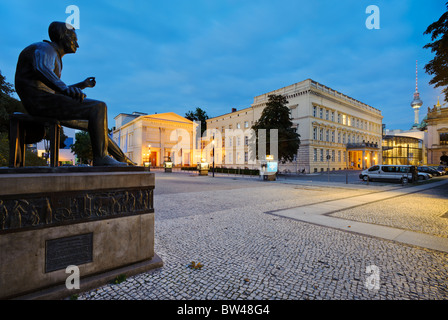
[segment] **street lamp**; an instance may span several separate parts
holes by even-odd
[[[146,167],[149,172],[150,170],[151,163],[150,159],[151,151],[150,149],[151,145],[148,145],[148,149],[147,160],[145,163],[145,167]],[[143,155],[146,156],[146,154]]]
[[[213,137],[212,144],[213,148],[213,152],[212,154],[213,160],[212,175],[214,178],[215,160],[215,145],[214,134]]]

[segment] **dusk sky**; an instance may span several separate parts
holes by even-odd
[[[0,2],[0,70],[8,82],[13,83],[17,59],[22,49],[32,43],[48,39],[48,25],[53,21],[65,21],[71,15],[65,11],[68,5],[77,5],[80,13],[78,36],[80,48],[75,55],[66,55],[63,59],[62,81],[70,85],[91,76],[96,77],[97,87],[84,90],[88,97],[104,101],[108,104],[109,128],[114,126],[114,117],[120,113],[144,112],[150,114],[171,111],[183,116],[188,111],[201,106],[211,118],[230,112],[232,108],[240,109],[250,107],[254,97],[310,78],[329,87],[381,110],[387,129],[408,129],[413,125],[414,115],[410,105],[415,88],[415,66],[418,59],[419,91],[424,104],[420,112],[420,120],[426,115],[427,109],[436,103],[442,89],[427,84],[432,77],[424,72],[424,65],[433,58],[433,54],[422,46],[431,41],[430,36],[423,34],[429,24],[437,20],[446,10],[445,1],[399,0],[376,1],[352,0],[333,1],[329,0],[229,0],[113,1],[54,1],[19,0]],[[377,5],[380,11],[380,29],[367,29],[366,24],[368,5]]]

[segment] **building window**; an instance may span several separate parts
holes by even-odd
[[[338,151],[338,162],[341,162],[341,151]]]
[[[326,110],[326,114],[325,119],[328,120],[329,120],[329,110]]]
[[[313,117],[317,117],[317,107],[315,106],[313,106]]]
[[[448,133],[440,133],[440,143],[438,144],[443,145],[448,145]]]
[[[341,143],[341,134],[342,133],[338,132],[338,143]]]
[[[317,161],[318,155],[318,151],[315,147],[314,149],[314,156],[313,160],[316,161]]]
[[[313,129],[313,139],[316,140],[317,140],[317,129],[315,126]]]
[[[331,142],[335,142],[335,131],[331,131]]]
[[[331,113],[331,121],[335,122],[334,121],[335,117],[335,113],[333,110]]]
[[[336,122],[341,123],[341,114],[338,113],[338,121]]]
[[[248,160],[248,152],[245,152],[244,155],[244,160],[247,164]]]
[[[244,122],[244,127],[247,128],[249,127],[249,122],[247,121]]]
[[[236,126],[237,129],[240,129],[241,127],[240,123],[237,123]]]
[[[335,155],[335,150],[332,150],[332,162],[335,162],[335,158],[336,160]]]
[[[320,108],[320,112],[319,116],[322,120],[323,118],[323,108]]]
[[[320,161],[323,162],[324,160],[324,150],[322,149],[320,149]]]
[[[319,140],[323,141],[324,139],[324,131],[321,127],[320,132]]]
[[[327,128],[326,133],[326,141],[329,142],[329,131]]]

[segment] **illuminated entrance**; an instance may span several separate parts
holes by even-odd
[[[368,168],[372,166],[380,163],[380,149],[377,144],[362,142],[364,143],[352,143],[347,145],[347,155],[348,153],[347,162],[347,168],[354,170],[360,170]]]

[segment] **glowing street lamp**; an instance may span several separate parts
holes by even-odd
[[[212,144],[213,148],[213,155],[212,153],[213,159],[212,175],[214,178],[215,160],[215,144],[214,135],[213,138]]]

